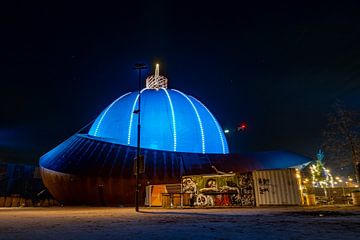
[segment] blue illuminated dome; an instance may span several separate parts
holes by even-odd
[[[228,153],[228,147],[226,139],[222,129],[216,119],[203,103],[193,97],[174,89],[167,89],[164,87],[149,86],[149,77],[147,80],[147,88],[142,89],[140,102],[141,106],[141,112],[140,116],[141,126],[141,147],[156,150],[195,153],[211,153],[224,154]],[[137,128],[138,114],[134,113],[138,108],[138,92],[130,92],[123,95],[110,104],[97,118],[91,127],[88,134],[92,136],[102,138],[107,141],[132,146],[137,146]]]

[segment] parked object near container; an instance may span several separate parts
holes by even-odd
[[[253,176],[255,191],[256,206],[277,205],[301,205],[301,196],[299,182],[298,177],[297,179],[296,169],[288,168],[289,169],[271,170],[253,171]]]
[[[352,195],[352,197],[353,205],[358,206],[360,206],[360,190],[356,190],[358,191],[353,191],[351,195]]]

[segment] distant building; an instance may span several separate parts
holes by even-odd
[[[17,195],[22,197],[31,199],[36,198],[38,193],[45,189],[44,185],[43,185],[39,169],[40,168],[34,165],[14,163],[0,162],[0,196],[6,196]]]

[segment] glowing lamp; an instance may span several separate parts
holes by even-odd
[[[247,127],[246,123],[241,123],[237,128],[238,131],[244,131],[248,128]]]

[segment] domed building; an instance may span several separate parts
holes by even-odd
[[[141,92],[141,113],[140,117],[141,127],[141,148],[165,151],[196,153],[209,153],[228,154],[228,146],[222,129],[217,121],[210,111],[200,101],[193,97],[185,94],[178,90],[172,89],[168,89],[163,88],[144,88]],[[137,147],[137,121],[138,115],[133,113],[138,108],[139,100],[139,94],[136,92],[130,92],[121,96],[112,103],[97,117],[88,134],[93,137],[101,138],[107,141],[133,147]]]
[[[114,101],[101,113],[87,130],[76,134],[40,158],[40,164],[42,176],[45,185],[53,196],[64,204],[98,204],[105,205],[134,204],[135,178],[133,172],[136,153],[138,124],[138,117],[140,112],[141,138],[141,153],[144,157],[145,171],[141,178],[142,187],[149,184],[178,183],[182,175],[215,173],[219,171],[249,171],[269,167],[273,168],[286,167],[302,164],[309,159],[292,156],[290,160],[281,162],[267,161],[266,157],[259,158],[247,155],[237,155],[229,154],[228,145],[223,131],[217,119],[201,101],[176,89],[167,89],[168,79],[159,74],[158,64],[154,74],[146,79],[146,87],[140,91],[125,93]],[[290,157],[290,152],[284,154]]]

